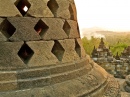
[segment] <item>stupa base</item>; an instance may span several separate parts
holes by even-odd
[[[106,71],[95,63],[88,57],[83,59],[82,59],[72,63],[64,64],[60,64],[56,66],[50,66],[45,68],[29,69],[24,70],[20,71],[17,71],[17,78],[18,76],[17,83],[14,83],[16,84],[10,82],[10,85],[8,86],[9,82],[7,85],[3,85],[6,87],[1,87],[2,92],[0,92],[0,97],[118,97],[119,95],[119,85],[113,76],[109,75]],[[11,89],[12,86],[12,91]],[[7,89],[8,91],[5,90]]]

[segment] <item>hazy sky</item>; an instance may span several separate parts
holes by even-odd
[[[85,28],[94,27],[94,26],[103,28],[107,28],[111,30],[129,30],[130,32],[130,0],[73,0],[75,1],[78,15],[78,20],[80,28],[80,29]]]

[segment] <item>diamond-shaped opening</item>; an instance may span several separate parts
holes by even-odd
[[[30,59],[33,55],[34,53],[32,49],[25,43],[24,43],[18,53],[19,57],[22,59],[25,64],[27,64]]]
[[[72,6],[73,5],[69,5],[70,17],[70,19],[74,20],[74,12]]]
[[[61,45],[57,40],[53,41],[55,42],[51,52],[56,56],[59,61],[62,61],[62,58],[65,51],[63,47]]]
[[[66,33],[69,37],[71,27],[70,26],[66,20],[63,26],[63,29]]]
[[[47,5],[51,11],[54,15],[56,17],[57,10],[59,7],[56,1],[57,0],[49,0],[47,4]]]
[[[81,48],[78,42],[77,41],[76,39],[75,42],[75,50],[79,56],[80,58],[81,56]]]
[[[42,36],[43,36],[48,29],[49,27],[41,20],[39,20],[37,24],[36,24],[34,28],[39,35]]]
[[[29,0],[17,0],[15,3],[16,6],[20,12],[23,16],[26,14],[29,9],[31,5],[28,1]]]
[[[1,23],[0,29],[3,34],[8,38],[12,36],[16,30],[16,29],[7,19],[5,20]]]

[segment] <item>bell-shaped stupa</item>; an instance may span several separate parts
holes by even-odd
[[[102,68],[92,61],[90,57],[86,54],[83,48],[80,36],[79,31],[76,14],[76,10],[75,5],[73,0],[0,0],[0,97],[119,97],[119,86],[116,80],[110,75]]]

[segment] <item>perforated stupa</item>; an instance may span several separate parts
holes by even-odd
[[[91,59],[84,51],[79,33],[79,31],[76,14],[76,10],[75,5],[73,0],[0,0],[0,97],[119,97],[119,86],[116,80],[103,69],[91,60]]]

